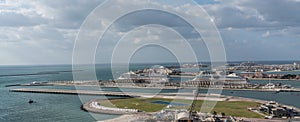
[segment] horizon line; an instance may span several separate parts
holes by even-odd
[[[5,65],[0,64],[0,66],[42,66],[59,65],[110,65],[111,63],[107,62],[109,63],[103,63],[87,64],[74,64],[70,63],[68,64],[64,63],[58,64],[60,63],[54,64],[6,64],[8,65],[4,64]],[[226,63],[237,62],[277,62],[281,61],[290,62],[300,62],[300,60],[228,60],[230,61],[226,61]],[[180,63],[178,62],[132,62],[129,64],[158,64],[175,63]],[[196,62],[199,63],[209,63],[212,61],[198,61],[200,62]],[[196,63],[194,62],[182,62],[185,63]],[[128,64],[126,63],[115,63],[118,64]],[[215,61],[218,62],[222,62],[220,61]]]

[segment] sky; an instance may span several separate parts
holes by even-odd
[[[103,12],[108,16],[113,14],[123,7],[129,7],[138,5],[145,6],[150,3],[157,6],[173,9],[197,18],[198,14],[194,10],[195,6],[201,6],[208,13],[221,35],[226,53],[226,57],[228,61],[271,60],[300,60],[300,14],[300,0],[197,0],[195,4],[188,4],[184,2],[158,2],[158,0],[149,1],[133,0],[129,1],[119,0],[115,0],[113,5],[106,8],[109,9],[113,8],[116,11]],[[81,26],[92,11],[104,1],[102,0],[0,0],[0,65],[23,65],[46,64],[72,64],[73,50],[76,38]],[[183,40],[173,32],[157,30],[157,25],[155,28],[144,26],[134,30],[129,33],[123,33],[124,31],[143,24],[152,23],[175,27],[177,31],[182,32],[182,36],[185,37],[195,50],[195,54],[200,62],[209,60],[209,56],[204,44],[198,38],[194,33],[171,16],[149,11],[148,15],[142,14],[133,14],[123,18],[123,21],[114,23],[110,32],[104,37],[104,41],[99,43],[96,55],[96,62],[105,63],[110,62],[112,56],[106,55],[114,49],[117,37],[125,36],[122,41],[128,41],[125,49],[137,43],[145,41],[162,41],[176,45],[180,48],[180,42],[175,40]],[[153,45],[146,47],[137,51],[131,58],[137,62],[153,62],[158,61],[165,62],[177,60],[173,54],[165,48]],[[110,23],[103,18],[99,23],[104,24]],[[98,29],[103,32],[103,27]]]

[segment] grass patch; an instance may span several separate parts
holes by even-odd
[[[214,107],[213,111],[216,111],[218,113],[223,112],[227,115],[235,116],[239,117],[256,118],[262,118],[264,117],[254,112],[248,110],[247,108],[252,107],[256,107],[260,104],[255,102],[237,101],[220,101],[222,102],[218,102],[216,106]]]
[[[151,98],[147,99],[141,98],[131,98],[129,99],[118,99],[108,100],[102,101],[104,100],[99,101],[100,104],[104,106],[110,107],[125,108],[138,109],[147,112],[154,112],[159,111],[165,107],[167,106],[162,104],[157,104],[151,103],[151,101],[158,100],[163,100],[161,99]],[[165,101],[172,101],[172,99],[162,99]],[[114,105],[113,107],[111,104],[111,102]]]
[[[123,99],[103,100],[98,101],[101,105],[110,107],[127,108],[138,109],[147,112],[156,112],[161,110],[167,106],[168,105],[152,103],[150,102],[158,100],[161,101],[169,102],[173,101],[172,99],[154,98],[131,98],[129,99]],[[255,102],[241,101],[221,101],[216,104],[216,105],[212,111],[212,112],[215,111],[219,114],[222,112],[228,115],[240,117],[255,118],[262,118],[264,117],[256,113],[250,111],[249,112],[247,108],[251,107],[255,107],[259,105],[260,104]],[[175,108],[183,109],[187,109],[190,105],[188,104],[192,102],[188,100],[177,100],[174,102],[179,103],[185,103],[189,106],[179,106]],[[195,106],[196,111],[199,111],[203,103],[203,100],[198,100],[196,103],[196,108]],[[110,104],[112,103],[113,105]]]

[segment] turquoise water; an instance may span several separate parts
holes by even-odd
[[[118,117],[115,115],[95,114],[92,116],[88,113],[79,109],[82,104],[77,95],[51,94],[45,94],[23,93],[9,92],[9,89],[19,87],[5,87],[5,85],[23,83],[30,83],[34,81],[45,81],[68,80],[72,80],[72,74],[69,72],[64,72],[66,73],[54,74],[36,75],[16,76],[12,76],[0,77],[0,94],[1,98],[0,107],[0,122],[23,121],[33,122],[38,121],[48,122],[59,121],[68,121],[77,122],[88,121],[103,120]],[[14,74],[35,73],[45,71],[50,71],[71,70],[71,66],[31,66],[9,67],[0,67],[0,74]],[[74,89],[74,87],[65,87],[43,86],[46,88],[55,88]],[[28,104],[29,98],[38,102],[33,104]],[[93,98],[104,99],[104,96],[87,96]],[[102,70],[101,68],[97,70]]]
[[[9,89],[19,87],[6,87],[4,85],[24,83],[30,83],[34,81],[49,81],[72,80],[72,72],[59,72],[71,70],[71,65],[59,65],[57,66],[0,66],[0,94],[1,98],[0,107],[0,122],[21,121],[32,121],[30,122],[39,121],[47,122],[58,121],[72,121],[74,122],[103,120],[117,117],[116,115],[96,114],[92,116],[88,113],[79,109],[82,104],[77,95],[49,94],[20,93],[9,92]],[[281,103],[295,106],[300,108],[300,93],[295,92],[291,93],[260,92],[258,91],[237,91],[225,90],[221,93],[225,95],[237,96],[267,100],[277,101]],[[170,90],[148,89],[136,89],[122,88],[121,90],[117,88],[101,88],[105,91],[115,91],[138,92],[156,93],[159,92],[163,93],[178,92],[178,90]],[[112,78],[111,72],[109,69],[108,65],[101,65],[96,68],[98,79],[107,80]],[[41,88],[75,89],[74,87],[66,86],[42,86]],[[300,88],[300,81],[282,81],[287,83]],[[99,99],[105,99],[105,96],[86,96],[90,99],[98,98]],[[142,65],[132,67],[132,70],[137,69],[141,69],[148,66]],[[29,99],[37,100],[37,103],[31,104],[27,104]],[[48,74],[28,75],[29,74],[35,74],[41,72],[49,72],[49,71],[53,72]],[[258,83],[264,82],[265,83],[270,81],[251,81]],[[16,74],[27,74],[19,76],[8,76]],[[193,92],[190,90],[183,90],[183,92]],[[201,93],[206,93],[206,90],[200,90]],[[88,87],[83,87],[80,89],[88,89]],[[271,81],[275,83],[279,81]]]

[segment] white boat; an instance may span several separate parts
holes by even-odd
[[[162,66],[160,66],[158,67],[146,69],[143,70],[145,71],[138,73],[136,73],[132,71],[126,72],[128,73],[124,73],[116,80],[124,80],[128,79],[133,80],[144,80],[146,82],[156,82],[158,83],[169,82],[168,69],[166,69]]]
[[[274,89],[275,88],[275,84],[271,83],[269,83],[267,84],[261,88],[268,89]]]
[[[223,81],[228,84],[247,84],[247,79],[243,77],[239,76],[234,73],[228,75],[224,75],[224,73],[220,71],[201,71],[199,75],[198,75],[192,80],[197,81],[205,81],[209,80],[212,81],[216,80],[219,81]]]
[[[281,72],[281,70],[279,69],[274,69],[276,70],[265,71],[268,72]]]

